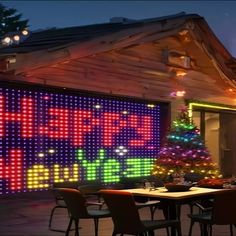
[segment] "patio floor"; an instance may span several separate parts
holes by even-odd
[[[0,236],[63,236],[65,233],[50,231],[48,228],[48,223],[51,210],[55,204],[51,192],[37,192],[5,197],[6,198],[0,198]],[[59,229],[66,229],[69,219],[65,209],[57,209],[53,219],[53,227]],[[111,236],[113,227],[113,224],[110,218],[106,219],[101,219],[99,222],[99,236]],[[80,231],[80,236],[94,236],[94,227],[93,220],[81,220],[80,223],[81,228]],[[182,215],[181,220],[183,236],[188,236],[189,222],[187,215],[189,212],[188,206],[182,206]],[[213,226],[213,236],[224,236],[229,235],[229,226]],[[144,208],[140,210],[141,216],[145,220],[150,218],[149,210]],[[200,236],[198,224],[195,224],[193,231],[193,236]],[[154,235],[162,236],[166,236],[166,230],[156,230]],[[155,219],[164,218],[161,210],[157,210],[155,214]],[[71,231],[70,235],[74,235],[74,231]]]

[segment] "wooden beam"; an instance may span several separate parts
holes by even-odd
[[[113,50],[117,50],[129,46],[133,44],[145,43],[149,42],[178,33],[184,26],[184,20],[180,20],[175,26],[177,28],[173,28],[173,25],[169,24],[170,25],[153,24],[146,26],[123,30],[119,32],[100,37],[84,42],[78,42],[71,44],[65,46],[65,48],[56,50],[45,50],[28,53],[20,54],[16,54],[16,63],[10,64],[8,70],[13,71],[17,74],[26,72],[34,69],[59,63],[73,59],[85,57],[89,56],[106,51]]]

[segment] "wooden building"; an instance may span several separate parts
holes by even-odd
[[[108,23],[58,29],[50,29],[31,33],[23,42],[0,47],[0,80],[16,83],[26,83],[46,86],[54,86],[69,89],[75,89],[123,97],[139,98],[152,101],[168,102],[173,120],[180,106],[186,103],[190,108],[190,112],[194,120],[198,124],[215,161],[219,162],[224,175],[236,174],[236,139],[234,135],[236,131],[236,81],[236,61],[221,43],[210,28],[204,18],[196,14],[189,14],[182,13],[165,17],[140,20],[131,20],[124,18],[114,18]]]

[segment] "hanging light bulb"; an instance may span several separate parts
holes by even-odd
[[[13,40],[19,42],[20,38],[20,36],[18,35],[14,35],[13,39],[15,39]]]
[[[29,33],[26,29],[22,31],[22,34],[25,36],[29,34]]]
[[[6,37],[1,41],[5,44],[10,44],[11,40],[11,38],[7,36],[8,37]]]

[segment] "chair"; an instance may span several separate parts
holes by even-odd
[[[196,222],[200,223],[202,229],[202,233],[204,236],[208,235],[208,232],[207,227],[208,227],[210,231],[210,235],[212,235],[212,226],[215,225],[230,225],[230,235],[233,236],[233,229],[232,225],[236,225],[236,201],[235,203],[236,195],[236,190],[226,190],[217,194],[216,194],[213,202],[213,206],[211,211],[203,211],[202,213],[198,214],[189,214],[191,221],[190,225],[189,236],[191,236],[192,232],[192,227],[195,221]]]
[[[99,219],[102,218],[110,217],[110,212],[106,209],[88,209],[86,202],[86,198],[83,195],[79,190],[64,188],[62,188],[58,190],[65,202],[67,207],[70,214],[70,221],[66,232],[66,236],[68,236],[73,222],[74,220],[75,226],[75,236],[79,236],[79,220],[82,219],[94,219],[95,229],[95,236],[98,236],[98,227]]]
[[[190,207],[190,212],[191,216],[194,212],[194,210],[195,206],[198,210],[198,214],[203,214],[210,213],[212,211],[213,207],[213,205],[214,199],[210,198],[211,199],[207,198],[203,198],[203,199],[192,201],[194,202],[189,203]],[[190,229],[189,230],[190,234],[191,234],[193,226],[195,222],[196,221],[191,221],[190,225]],[[201,231],[202,229],[201,225],[200,223]]]
[[[51,188],[54,197],[55,199],[55,205],[52,209],[50,214],[49,223],[49,230],[59,232],[65,232],[65,230],[54,229],[52,226],[52,223],[53,217],[55,213],[56,209],[66,209],[67,211],[67,207],[65,203],[63,198],[58,191],[58,188],[70,188],[77,189],[78,185],[78,182],[64,182],[62,183],[54,183],[52,189]]]
[[[177,231],[179,236],[181,236],[181,232],[180,223],[178,220],[141,220],[139,214],[138,210],[135,204],[135,201],[132,194],[128,192],[117,190],[102,190],[101,193],[109,210],[111,213],[112,219],[114,224],[114,228],[112,236],[119,234],[124,235],[122,234],[141,235],[154,235],[154,230],[162,228],[175,227]]]
[[[89,183],[82,185],[78,186],[78,190],[83,194],[90,206],[91,205],[98,205],[100,208],[101,209],[104,203],[101,198],[100,192],[99,192],[100,190],[106,188],[100,183]]]
[[[54,196],[56,205],[55,205],[51,211],[50,217],[49,220],[49,228],[51,231],[62,232],[66,232],[65,230],[55,229],[52,226],[53,217],[56,210],[57,209],[65,209],[68,211],[64,200],[58,190],[60,188],[65,188],[76,189],[80,188],[84,190],[83,194],[84,193],[86,197],[86,203],[88,206],[93,205],[95,205],[101,208],[103,204],[97,199],[91,198],[93,192],[95,195],[95,188],[93,184],[92,187],[88,187],[91,185],[81,185],[80,187],[77,181],[75,182],[70,182],[54,183],[52,189],[51,189]],[[90,193],[90,195],[87,194]]]
[[[131,177],[133,178],[124,177],[121,179],[120,184],[122,184],[122,189],[131,189],[136,188],[141,186],[142,188],[144,185],[144,181],[145,179],[148,181],[155,183],[155,187],[164,185],[163,184],[162,181],[153,177],[154,176],[149,176],[145,177]],[[159,200],[151,200],[150,198],[142,196],[134,196],[135,202],[136,205],[138,209],[144,208],[145,207],[149,207],[151,217],[152,221],[154,218],[154,214],[157,208],[162,208],[162,206]],[[165,217],[167,217],[165,213]]]

